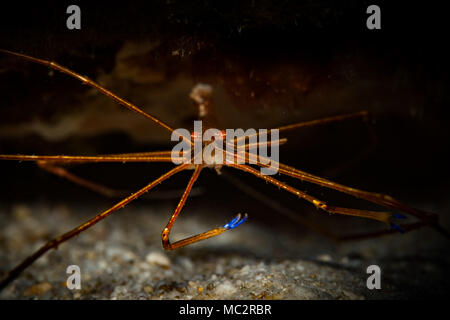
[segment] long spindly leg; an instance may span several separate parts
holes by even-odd
[[[36,162],[40,168],[48,172],[70,181],[76,184],[95,192],[104,196],[113,198],[124,197],[130,193],[124,190],[117,190],[89,180],[76,175],[72,173],[65,168],[59,165],[60,164],[64,165],[66,162],[50,161],[44,161],[40,160]],[[127,157],[149,157],[162,156],[164,157],[171,156],[172,151],[158,151],[154,152],[126,153],[121,154],[117,154],[103,155],[104,156],[112,156],[116,157],[118,156],[126,158]],[[69,163],[74,165],[74,162]]]
[[[106,197],[115,198],[122,198],[132,193],[130,190],[119,189],[111,188],[99,183],[86,179],[74,174],[63,167],[54,165],[55,164],[44,162],[37,162],[38,166],[44,170],[48,172],[70,181],[85,188],[97,193]],[[178,198],[182,191],[178,190],[172,190],[170,191],[161,191],[157,194],[152,194],[147,196],[148,198],[157,199],[171,199]],[[191,196],[194,195],[195,196],[200,194],[202,190],[199,189],[191,191]]]
[[[18,276],[23,271],[35,261],[48,251],[57,247],[62,243],[70,239],[91,227],[111,214],[147,192],[151,189],[169,178],[176,173],[186,169],[190,165],[186,164],[178,166],[167,172],[141,189],[116,204],[115,205],[75,228],[46,243],[38,250],[9,272],[4,279],[0,281],[0,291]]]
[[[279,172],[283,174],[319,185],[345,193],[349,194],[355,197],[363,199],[382,206],[408,213],[422,220],[430,222],[436,222],[437,216],[423,212],[417,209],[412,208],[402,203],[388,195],[361,190],[343,185],[308,173],[303,172],[297,169],[284,165],[279,168]]]
[[[127,192],[113,189],[77,176],[65,169],[60,165],[88,163],[109,162],[120,162],[124,163],[129,162],[170,162],[175,159],[184,159],[180,154],[179,158],[171,158],[171,151],[157,151],[155,152],[127,153],[96,156],[47,156],[25,155],[0,155],[0,160],[3,160],[36,161],[39,167],[51,173],[59,176],[93,191],[108,197],[125,197]]]
[[[160,151],[144,152],[128,153],[112,154],[108,154],[104,156],[113,156],[132,157],[139,157],[158,156],[162,156],[166,157],[168,156],[172,156],[173,152],[174,151],[168,150],[170,151]],[[179,156],[180,157],[182,157],[188,154],[188,151],[180,151]]]
[[[398,230],[392,228],[390,229],[380,230],[371,232],[355,233],[347,235],[339,234],[332,232],[323,226],[313,222],[288,208],[284,207],[282,204],[267,196],[241,181],[241,180],[234,177],[226,172],[222,171],[221,177],[223,177],[232,183],[238,188],[260,202],[271,208],[293,221],[305,226],[312,231],[316,232],[334,241],[340,242],[349,241],[361,240],[384,236],[389,234],[398,233]],[[400,228],[405,232],[416,229],[425,225],[423,222],[414,222],[416,223],[404,224]]]
[[[286,138],[282,138],[275,141],[258,142],[254,143],[249,143],[239,146],[236,147],[237,152],[238,151],[245,150],[256,150],[261,147],[281,146],[282,145],[288,142]],[[234,149],[235,147],[232,143],[226,143],[226,146],[228,146]]]
[[[195,169],[183,194],[175,210],[161,234],[162,244],[165,250],[172,250],[186,246],[197,242],[203,240],[219,235],[238,226],[244,222],[248,218],[246,213],[242,218],[240,213],[233,220],[221,227],[215,228],[197,235],[190,237],[171,243],[169,239],[170,232],[181,210],[186,202],[188,196],[203,167],[202,165],[197,165]]]
[[[265,163],[269,163],[272,165],[278,166],[278,172],[282,174],[290,176],[297,179],[309,182],[354,196],[382,206],[401,211],[412,215],[430,224],[437,223],[437,215],[426,213],[417,209],[412,208],[402,203],[388,195],[361,190],[343,185],[311,174],[275,161],[268,158],[254,155],[255,154],[245,153],[246,157],[254,161],[259,166],[266,167],[270,165],[261,163],[261,159]]]
[[[316,232],[330,239],[335,240],[339,240],[337,236],[322,226],[314,223],[307,218],[302,216],[290,209],[284,206],[273,198],[266,195],[257,190],[236,177],[225,170],[222,170],[220,176],[225,179],[229,182],[233,184],[236,188],[242,191],[267,207],[269,207],[274,210],[278,213],[286,217],[292,221],[300,224],[306,227],[312,231]]]
[[[368,112],[364,110],[365,111],[361,111],[353,113],[345,114],[334,116],[318,119],[310,121],[302,122],[294,124],[283,126],[276,128],[280,131],[284,131],[291,130],[304,127],[315,126],[317,125],[329,123],[352,119],[355,118],[362,118],[363,120],[367,120],[368,116]]]
[[[171,132],[175,131],[169,126],[155,117],[145,112],[133,104],[118,96],[88,78],[77,73],[54,62],[33,57],[23,54],[2,49],[0,49],[0,52],[16,56],[35,63],[43,65],[66,74],[79,80],[83,83],[97,90],[106,96],[112,99],[123,106],[151,120],[158,125]]]
[[[299,179],[352,195],[352,196],[372,202],[382,206],[408,213],[421,220],[420,222],[400,225],[392,224],[396,231],[405,232],[425,226],[431,226],[446,237],[450,238],[449,232],[440,226],[437,215],[421,211],[410,207],[387,195],[365,191],[354,188],[348,187],[294,168],[264,157],[259,156],[246,152],[245,155],[247,159],[251,160],[261,167],[268,167],[269,165],[260,162],[261,158],[264,162],[271,161],[271,165],[276,165],[280,173]],[[376,232],[372,234],[361,234],[345,237],[340,240],[364,239],[365,238],[375,237],[394,232],[393,230],[383,230],[385,231]],[[237,154],[234,159],[244,159]],[[393,217],[405,218],[398,214]]]
[[[356,209],[331,206],[320,200],[297,189],[270,176],[261,174],[259,171],[249,166],[240,164],[228,164],[226,165],[252,174],[262,179],[303,199],[313,204],[318,208],[332,214],[338,214],[361,217],[380,221],[395,227],[398,226],[391,221],[396,218],[402,218],[403,216],[394,214],[387,212],[382,212]]]

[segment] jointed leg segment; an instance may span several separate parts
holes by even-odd
[[[174,160],[169,156],[121,156],[123,155],[115,156],[111,155],[99,156],[80,156],[50,155],[0,155],[0,160],[32,161],[43,161],[57,163],[95,163],[118,162],[123,162],[121,163],[130,162],[171,162]],[[182,157],[178,158],[174,158],[181,162],[185,159]]]
[[[0,160],[35,161],[38,165],[38,166],[46,171],[66,179],[76,184],[108,197],[120,197],[125,196],[126,192],[112,189],[98,183],[96,183],[80,177],[70,172],[66,169],[59,165],[90,163],[111,162],[120,162],[124,163],[131,162],[172,162],[171,151],[159,151],[155,152],[132,153],[92,156],[64,156],[58,155],[54,156],[40,155],[0,155]],[[180,153],[180,157],[174,159],[184,159]]]
[[[83,187],[95,192],[107,197],[117,197],[122,196],[126,193],[123,191],[110,188],[103,185],[86,179],[78,176],[70,172],[66,169],[62,167],[51,164],[44,161],[38,161],[37,163],[39,167],[48,172],[56,175],[60,177],[68,180]]]
[[[393,216],[391,213],[385,212],[381,212],[346,208],[331,206],[328,205],[324,202],[316,198],[286,184],[270,176],[261,174],[258,170],[246,165],[234,164],[228,164],[228,166],[250,173],[274,185],[298,196],[315,205],[316,207],[329,213],[356,216],[367,218],[380,221],[386,223],[390,224]]]
[[[128,192],[124,190],[119,190],[110,188],[103,185],[78,176],[70,172],[60,165],[71,164],[77,164],[77,162],[73,162],[73,159],[65,159],[63,160],[60,159],[56,160],[37,160],[37,165],[42,169],[48,172],[56,175],[62,178],[64,178],[74,183],[107,197],[125,197]],[[113,157],[113,160],[117,158],[122,159],[122,162],[127,162],[129,158],[135,160],[138,158],[148,159],[152,156],[152,160],[161,159],[165,162],[167,157],[171,156],[171,151],[157,151],[155,152],[129,153],[105,155],[93,157],[89,157],[97,162],[99,157],[103,159]]]
[[[304,127],[308,127],[335,122],[357,118],[362,118],[365,122],[368,118],[368,111],[360,111],[355,113],[345,114],[324,118],[318,119],[310,121],[302,122],[284,126],[268,130],[267,133],[269,133],[273,130],[276,129],[280,131],[286,131]],[[239,141],[248,137],[254,137],[260,135],[258,133],[248,136],[243,136],[235,139],[235,141]]]
[[[123,106],[133,111],[142,115],[172,133],[174,130],[169,126],[155,117],[148,114],[133,104],[120,97],[96,83],[88,78],[77,73],[54,62],[46,60],[35,58],[27,55],[14,52],[2,49],[0,49],[0,53],[1,52],[16,56],[35,63],[43,65],[66,74],[81,81],[83,83],[97,90],[106,96],[112,99]]]
[[[163,242],[164,249],[169,250],[173,250],[179,248],[213,237],[217,236],[229,230],[233,229],[237,227],[246,221],[248,216],[245,213],[243,217],[239,213],[233,220],[221,227],[218,227],[202,233],[197,235],[180,240],[172,244],[168,243],[168,245],[164,245],[164,239]],[[166,229],[163,229],[163,237]]]
[[[383,206],[404,212],[416,217],[428,225],[437,225],[437,215],[426,213],[416,209],[407,206],[388,195],[365,191],[350,187],[322,178],[300,170],[272,160],[246,152],[245,156],[249,159],[253,160],[258,166],[265,167],[269,166],[260,162],[262,160],[267,163],[267,161],[271,161],[272,164],[277,164],[279,173],[290,176],[297,179],[309,182],[345,193],[371,202]],[[404,216],[398,214],[396,215],[391,215],[395,218],[404,218]],[[391,225],[396,228],[396,223]]]

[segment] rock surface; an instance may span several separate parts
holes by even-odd
[[[301,237],[293,233],[277,234],[269,227],[248,221],[242,226],[219,237],[173,252],[163,252],[159,236],[173,205],[164,203],[155,205],[131,204],[81,235],[44,256],[2,292],[1,299],[231,299],[370,299],[393,298],[426,298],[444,295],[448,285],[445,275],[449,265],[448,245],[438,234],[426,229],[403,235],[396,235],[359,242],[337,245],[313,234]],[[102,209],[104,204],[90,207],[36,203],[32,205],[18,204],[1,210],[0,266],[2,274],[50,238],[65,231],[91,217],[91,213]],[[206,230],[219,223],[214,217],[190,216],[194,212],[187,208],[182,222],[176,224],[172,238],[178,238]],[[368,290],[366,267],[377,263],[382,271],[382,290]],[[68,266],[76,264],[81,268],[81,290],[69,290],[66,285]]]

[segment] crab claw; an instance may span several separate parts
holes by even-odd
[[[233,229],[237,227],[246,221],[248,216],[249,215],[245,214],[244,215],[241,219],[241,214],[239,213],[235,218],[228,223],[222,227],[228,230],[229,230]]]

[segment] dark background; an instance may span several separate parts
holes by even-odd
[[[115,55],[125,41],[151,41],[159,43],[145,61],[165,74],[166,83],[181,73],[191,78],[193,85],[200,81],[221,85],[240,114],[249,115],[243,123],[225,123],[227,127],[275,126],[353,111],[369,110],[373,116],[372,123],[375,139],[371,140],[369,132],[358,120],[288,134],[289,144],[281,149],[281,159],[300,168],[318,173],[361,188],[395,194],[402,199],[412,198],[432,202],[445,201],[448,182],[448,126],[444,112],[448,105],[448,50],[444,45],[446,31],[442,7],[438,5],[417,5],[406,2],[377,2],[382,11],[382,30],[368,30],[365,25],[367,1],[272,1],[218,3],[203,1],[138,2],[128,5],[105,2],[79,2],[82,12],[82,30],[69,32],[65,25],[67,2],[45,2],[37,4],[14,3],[2,7],[0,21],[1,47],[56,61],[94,79],[99,71],[108,72],[113,68]],[[47,76],[46,68],[1,55],[0,87],[1,93],[0,123],[8,125],[26,123],[33,119],[55,122],[67,112],[80,109],[84,99],[78,96],[88,89],[64,75]],[[52,143],[36,133],[18,137],[1,135],[0,153],[62,154],[122,152],[171,148],[167,143],[137,144],[123,131],[104,132],[86,137],[70,136]],[[1,196],[8,200],[41,197],[52,199],[49,190],[57,187],[58,197],[91,197],[90,193],[41,172],[32,165],[2,162]],[[193,107],[191,118],[173,112],[169,119],[150,108],[145,109],[173,126],[177,123],[188,126],[196,116]],[[97,180],[123,180],[132,175],[128,171],[122,175],[116,164],[103,166],[115,174],[100,173]],[[131,165],[126,169],[140,172],[128,181],[130,188],[147,182],[142,170],[152,170],[146,165]],[[248,78],[251,72],[256,72],[261,78],[259,82]],[[156,129],[162,141],[169,138],[162,130]],[[313,98],[322,91],[327,100]],[[151,89],[164,90],[163,84],[156,84]],[[281,114],[280,118],[270,121],[273,113]],[[104,169],[95,164],[94,173]],[[126,96],[132,103],[140,99]],[[183,56],[172,56],[177,49]],[[216,108],[221,109],[220,101],[216,101]],[[111,113],[120,108],[110,107]],[[186,92],[186,106],[190,103]]]

